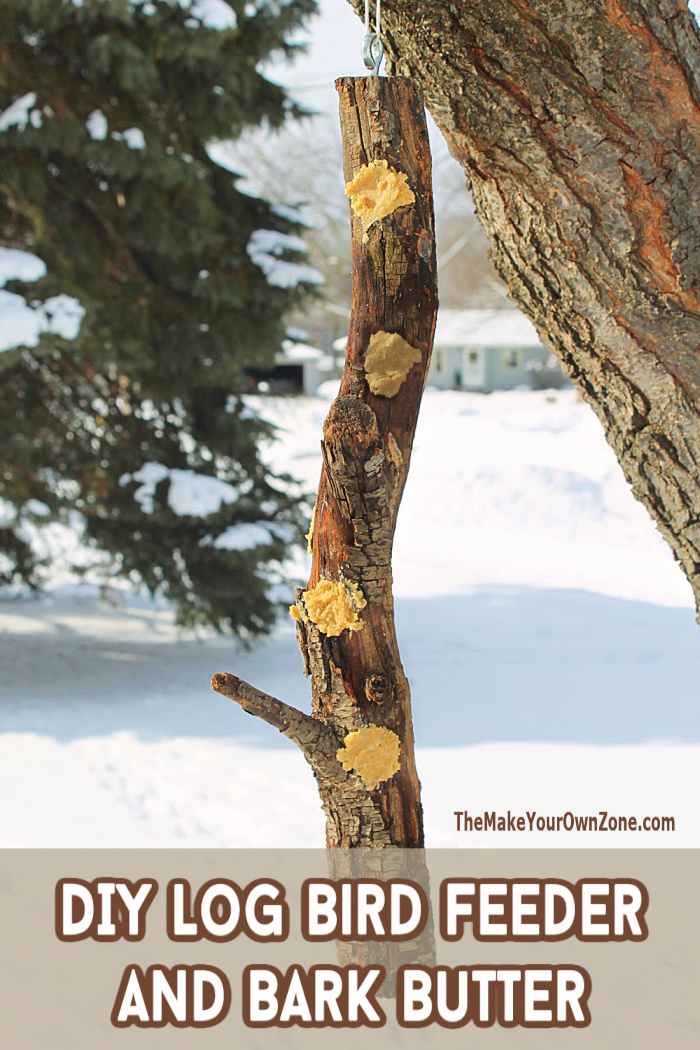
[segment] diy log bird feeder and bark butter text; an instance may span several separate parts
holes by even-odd
[[[213,688],[272,725],[297,744],[314,771],[327,821],[328,847],[423,847],[423,820],[415,761],[409,686],[400,661],[394,622],[391,556],[398,509],[406,478],[420,403],[430,360],[437,310],[435,246],[429,145],[420,83],[410,78],[371,77],[338,79],[346,188],[351,214],[353,279],[352,306],[346,361],[339,392],[323,425],[323,468],[307,542],[313,561],[307,588],[298,590],[292,610],[306,675],[311,677],[312,711],[306,715],[229,674],[214,675]]]

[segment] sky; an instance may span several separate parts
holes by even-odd
[[[296,97],[307,106],[328,112],[336,109],[336,96],[334,82],[337,77],[348,75],[360,76],[368,74],[361,57],[361,48],[364,31],[363,23],[354,13],[347,0],[319,0],[320,16],[310,21],[307,31],[299,35],[308,43],[308,50],[291,64],[275,67],[275,78],[292,88]]]

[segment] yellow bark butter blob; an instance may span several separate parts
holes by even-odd
[[[355,771],[362,779],[368,789],[373,790],[382,782],[391,778],[399,769],[400,740],[396,733],[386,728],[371,724],[357,731],[351,732],[345,737],[344,746],[337,751],[336,757],[346,771]]]
[[[415,202],[415,195],[408,185],[406,174],[390,168],[386,160],[377,160],[368,165],[363,165],[353,179],[346,185],[345,192],[350,199],[352,207],[362,222],[365,232],[374,223],[386,217],[398,208]]]
[[[309,530],[305,537],[307,541],[307,550],[309,554],[313,554],[313,537],[315,525],[316,505],[314,505],[312,512],[310,523]]]
[[[319,629],[323,633],[331,637],[340,635],[344,630],[359,631],[365,626],[357,613],[368,604],[362,593],[353,582],[345,580],[335,581],[323,579],[314,588],[305,592],[302,596],[303,604],[308,617]],[[297,606],[293,604],[290,608],[291,617],[298,620],[302,615]]]
[[[370,337],[364,365],[366,376],[371,393],[389,398],[396,394],[413,366],[420,363],[422,358],[421,352],[412,346],[396,333],[380,331]]]

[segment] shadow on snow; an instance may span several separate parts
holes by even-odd
[[[397,600],[396,608],[401,654],[413,690],[416,739],[419,747],[451,747],[502,741],[608,744],[632,744],[651,741],[700,742],[700,707],[697,694],[700,677],[700,631],[690,610],[614,598],[584,591],[493,586],[460,596]],[[264,747],[290,746],[281,736],[208,689],[212,672],[230,670],[284,700],[308,710],[309,684],[303,677],[291,626],[281,625],[274,638],[250,652],[240,652],[226,639],[171,641],[171,636],[137,609],[118,613],[138,626],[138,640],[121,641],[106,630],[78,630],[54,621],[44,602],[24,603],[11,610],[41,621],[42,630],[0,632],[0,732],[33,732],[65,741],[129,730],[145,741],[185,736],[234,738],[239,742]],[[92,624],[117,615],[92,607],[87,614]]]

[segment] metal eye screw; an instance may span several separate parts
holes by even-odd
[[[370,0],[365,0],[365,34],[362,45],[362,58],[365,65],[375,76],[379,74],[384,52],[381,40],[381,0],[376,0],[375,25],[375,32],[370,31],[370,17],[369,12]]]

